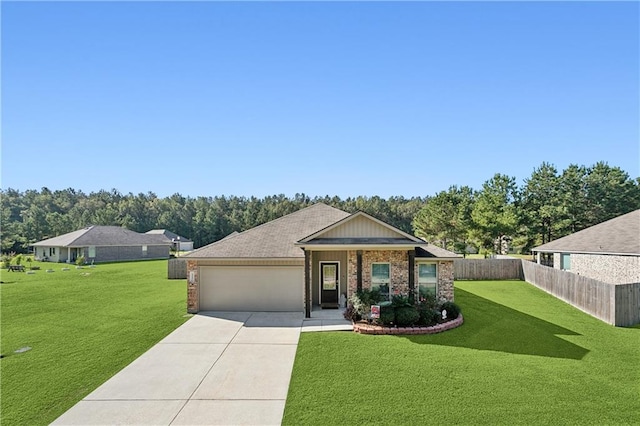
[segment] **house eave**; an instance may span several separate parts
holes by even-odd
[[[200,261],[198,260],[215,261],[240,261],[244,262],[259,261],[295,261],[304,262],[304,256],[296,257],[218,257],[198,256],[185,255],[176,258],[178,259],[191,260]]]
[[[416,263],[426,262],[435,261],[453,261],[463,259],[462,255],[459,257],[416,257],[415,259]]]
[[[296,246],[306,250],[315,251],[333,251],[356,250],[410,250],[416,247],[422,247],[426,249],[427,244],[414,243],[398,244],[321,244],[299,243],[295,243]]]
[[[538,249],[534,248],[530,250],[533,252],[546,253],[560,253],[577,254],[600,255],[605,255],[628,256],[640,256],[640,253],[634,253],[612,252],[604,252],[590,251],[578,250],[556,249]]]

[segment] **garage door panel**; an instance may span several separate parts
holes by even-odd
[[[303,311],[303,294],[304,272],[302,267],[295,266],[289,267],[275,266],[271,267],[231,266],[209,266],[200,268],[200,310],[251,311]]]

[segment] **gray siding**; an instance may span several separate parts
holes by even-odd
[[[95,258],[86,257],[86,262],[91,263],[92,261],[97,263],[102,262],[125,261],[129,260],[162,259],[169,258],[169,245],[148,245],[146,255],[143,255],[142,246],[96,246],[96,254]],[[89,252],[88,248],[85,248],[85,255],[88,255]]]
[[[347,293],[347,251],[329,251],[321,252],[317,252],[312,252],[312,256],[311,260],[312,264],[312,280],[311,284],[312,290],[312,305],[316,306],[319,305],[320,267],[320,261],[336,261],[340,262],[340,275],[339,280],[340,294]]]
[[[354,218],[347,222],[321,234],[321,238],[374,238],[378,237],[395,238],[402,237],[399,233],[368,218],[362,216]]]

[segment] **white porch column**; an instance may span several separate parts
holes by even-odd
[[[68,247],[68,251],[66,263],[71,263],[70,254],[71,256],[71,249],[72,248]]]

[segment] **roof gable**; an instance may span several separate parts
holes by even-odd
[[[365,238],[407,239],[420,244],[425,244],[425,242],[369,215],[363,212],[358,212],[339,221],[300,240],[301,243],[310,242],[317,239],[333,239],[340,238],[344,239]]]
[[[616,254],[629,254],[640,255],[640,209],[601,223],[534,248],[533,251],[548,252],[591,253]]]

